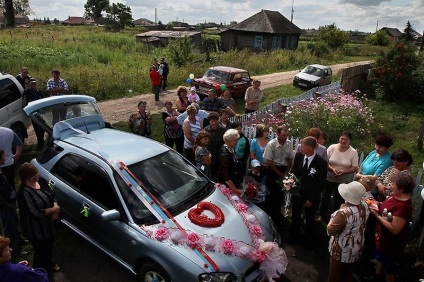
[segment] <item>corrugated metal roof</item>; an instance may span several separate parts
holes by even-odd
[[[280,13],[277,11],[263,10],[252,16],[232,27],[227,30],[233,30],[253,32],[269,33],[286,34],[301,34],[302,30],[294,24],[292,23]]]
[[[200,34],[200,32],[194,31],[150,31],[143,33],[134,35],[137,37],[153,37],[164,38],[162,37],[168,38],[172,37],[174,38],[178,38],[186,36],[192,36],[198,34]]]

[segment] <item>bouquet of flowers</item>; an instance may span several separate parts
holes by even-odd
[[[291,212],[291,199],[293,195],[297,195],[299,194],[300,180],[292,173],[288,173],[288,176],[285,177],[282,182],[282,188],[285,192],[285,197],[284,216],[286,217],[290,216]]]
[[[266,186],[262,183],[257,181],[251,176],[246,176],[243,183],[242,184],[244,190],[243,195],[244,198],[249,201],[255,203],[261,203],[265,201],[265,197],[268,191],[267,192]]]
[[[288,173],[288,177],[287,175],[283,180],[282,183],[283,188],[285,191],[298,192],[298,191],[300,184],[300,179],[299,179],[292,173]]]

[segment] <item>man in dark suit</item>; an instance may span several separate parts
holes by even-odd
[[[300,215],[303,209],[306,221],[304,243],[305,247],[310,247],[313,242],[313,234],[315,226],[315,222],[314,217],[320,201],[320,194],[325,183],[327,174],[327,163],[325,159],[316,154],[315,150],[317,146],[317,140],[313,137],[306,137],[301,140],[300,151],[296,153],[294,160],[292,172],[300,181],[299,195],[292,196],[292,215],[291,234],[290,241],[294,242],[299,238],[302,220]]]

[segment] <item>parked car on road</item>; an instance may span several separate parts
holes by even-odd
[[[24,90],[21,85],[14,76],[8,74],[4,74],[0,73],[0,126],[7,127],[11,129],[20,137],[22,141],[29,136],[27,134],[27,129],[30,125],[30,120],[23,110],[23,92]]]
[[[248,71],[241,69],[232,67],[224,66],[216,66],[208,69],[202,77],[198,79],[193,79],[191,83],[192,86],[196,87],[196,92],[202,99],[207,96],[208,90],[213,88],[217,90],[219,97],[224,89],[229,89],[233,98],[244,98],[244,96],[248,87],[252,86],[252,80]]]
[[[67,95],[51,97],[29,103],[24,109],[34,122],[42,126],[51,137],[40,155],[31,161],[38,169],[40,176],[47,180],[56,194],[61,210],[61,222],[66,226],[90,242],[143,281],[223,281],[261,281],[263,274],[259,267],[258,249],[265,242],[279,242],[279,237],[268,215],[254,205],[240,199],[223,186],[213,183],[199,170],[174,150],[154,140],[106,127],[94,98],[81,95]],[[52,111],[65,110],[70,114],[77,106],[86,114],[53,123]]]
[[[317,64],[313,64],[307,66],[297,74],[295,76],[293,80],[293,86],[296,86],[309,89],[316,87],[330,84],[332,81],[332,69],[329,67]]]

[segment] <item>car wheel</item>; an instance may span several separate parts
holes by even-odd
[[[171,281],[165,271],[164,271],[160,268],[154,264],[150,262],[145,262],[140,269],[139,275],[140,279],[141,282],[162,282]]]

